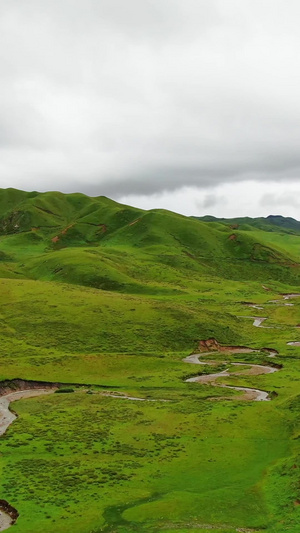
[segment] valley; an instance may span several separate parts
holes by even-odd
[[[0,191],[0,315],[1,329],[0,388],[1,466],[0,499],[18,513],[12,518],[0,501],[0,529],[30,533],[128,533],[133,532],[164,533],[252,532],[261,533],[298,533],[300,525],[300,464],[299,460],[300,368],[300,223],[292,219],[198,220],[162,210],[144,211],[115,203],[105,197],[91,198],[79,194],[33,193],[8,189]]]

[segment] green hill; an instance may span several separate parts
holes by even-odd
[[[232,226],[250,230],[255,228],[270,232],[275,231],[275,232],[280,230],[284,233],[300,234],[300,222],[290,217],[284,217],[280,215],[270,215],[267,217],[249,218],[251,217],[223,218],[218,218],[207,215],[203,217],[193,217],[200,221],[213,222],[218,222],[224,225],[232,227]]]
[[[233,222],[198,220],[162,210],[145,211],[119,204],[104,197],[90,198],[82,194],[63,194],[58,192],[30,193],[9,189],[0,191],[0,272],[2,276],[61,281],[123,292],[139,292],[156,293],[160,290],[182,290],[183,279],[196,284],[198,275],[208,274],[237,280],[258,279],[263,280],[267,278],[290,283],[297,283],[299,279],[298,255],[295,249],[300,244],[300,235],[289,235],[295,239],[287,245],[285,237],[291,230],[290,220],[284,219],[279,224],[278,217],[267,219],[262,224],[261,219],[243,219],[241,223]],[[273,240],[270,244],[270,226],[274,234]]]
[[[0,520],[7,501],[19,514],[14,528],[21,533],[126,533],[201,532],[298,533],[300,525],[300,453],[299,347],[300,271],[300,222],[274,215],[264,219],[223,219],[186,217],[164,210],[145,211],[120,204],[104,197],[90,198],[82,194],[43,193],[1,189],[0,194],[0,393],[15,389],[52,387],[56,382],[66,394],[43,395],[14,402],[13,411],[20,415],[1,437]],[[261,394],[269,401],[253,401]],[[283,299],[288,292],[292,299]]]

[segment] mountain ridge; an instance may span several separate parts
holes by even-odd
[[[166,278],[162,284],[159,268],[163,269],[172,291],[182,289],[183,280],[193,278],[197,284],[197,277],[205,274],[232,279],[242,279],[265,278],[267,268],[269,278],[297,284],[299,277],[299,257],[300,235],[290,226],[297,227],[300,222],[271,214],[267,219],[217,219],[210,217],[188,217],[162,209],[144,210],[118,203],[104,196],[89,197],[81,193],[66,194],[53,191],[43,193],[19,191],[15,189],[0,189],[0,276],[5,277],[20,277],[53,281],[62,281],[109,290],[143,292],[166,291]]]

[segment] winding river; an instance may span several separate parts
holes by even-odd
[[[243,395],[234,398],[239,400],[258,401],[270,401],[269,393],[263,390],[245,387],[230,386],[216,381],[218,378],[242,375],[258,375],[274,373],[279,370],[278,368],[266,365],[251,364],[247,363],[238,362],[234,363],[229,363],[230,366],[239,367],[249,367],[239,372],[229,372],[229,368],[216,373],[206,374],[189,378],[185,381],[192,383],[194,382],[208,384],[215,386],[241,391]],[[187,363],[205,365],[213,365],[222,364],[222,362],[213,360],[211,361],[200,361],[200,357],[208,355],[212,355],[210,351],[205,353],[196,354],[186,357],[183,361]]]
[[[232,386],[217,382],[218,378],[242,375],[258,375],[274,373],[280,369],[280,367],[279,367],[238,362],[234,363],[227,363],[229,367],[222,371],[188,378],[186,381],[191,383],[195,382],[200,383],[209,384],[213,386],[241,391],[243,395],[234,398],[240,400],[240,399],[254,401],[268,401],[271,399],[268,392],[258,389]],[[242,347],[230,347],[222,346],[213,338],[208,341],[203,341],[204,346],[210,341],[210,351],[199,353],[201,354],[193,354],[182,360],[186,363],[215,366],[221,364],[226,364],[226,361],[215,361],[217,360],[203,361],[199,359],[204,356],[211,355],[213,350],[216,353],[220,352],[227,353],[249,353],[259,351],[250,348]],[[277,303],[285,305],[295,305],[291,303],[285,303],[282,301],[300,297],[300,293],[290,293],[288,294],[282,294],[282,300],[271,300],[267,303]],[[249,318],[253,320],[253,327],[269,328],[261,325],[268,317],[240,316],[238,318]],[[279,355],[277,351],[271,349],[265,348],[260,351],[268,352],[268,357],[273,358]],[[249,367],[240,372],[229,372],[229,368],[233,366],[238,367]],[[291,346],[300,346],[300,341],[293,341],[286,343]],[[263,307],[257,304],[248,304],[247,305],[256,309],[263,309]]]
[[[219,387],[241,391],[241,396],[234,396],[237,400],[260,401],[270,401],[269,392],[258,389],[245,387],[232,386],[217,382],[218,378],[235,376],[271,374],[277,371],[281,368],[267,365],[251,364],[247,362],[230,362],[225,370],[218,372],[187,378],[186,382],[192,383],[197,382]],[[0,436],[4,434],[8,428],[17,417],[10,409],[10,403],[14,401],[32,397],[54,393],[58,387],[54,385],[47,388],[37,388],[8,392],[0,396]],[[213,360],[205,361],[199,360],[204,356],[212,356],[212,352],[219,353],[248,353],[257,352],[258,350],[246,347],[221,346],[214,338],[207,341],[201,341],[200,345],[210,347],[209,351],[203,351],[198,354],[193,354],[183,359],[183,362],[192,364],[216,366],[222,364],[222,361]],[[6,530],[15,523],[18,516],[18,511],[5,501],[0,499],[0,532]],[[102,395],[115,398],[139,401],[170,401],[168,400],[154,400],[129,396],[123,393],[113,392],[103,392]],[[253,326],[258,327],[266,327],[261,325],[268,317],[246,317],[242,317],[254,319]],[[267,357],[276,357],[278,351],[264,347],[261,351],[267,352]],[[300,297],[300,293],[282,294],[284,300]],[[229,371],[230,367],[244,367],[242,370],[234,372]],[[300,346],[300,340],[286,343],[289,345]],[[264,308],[256,304],[247,304],[256,309],[262,309]],[[283,303],[282,300],[272,300],[267,303]],[[237,531],[249,531],[251,530],[237,529]]]

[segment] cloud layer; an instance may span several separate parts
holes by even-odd
[[[0,4],[0,185],[42,190],[55,189],[66,191],[78,190],[93,195],[105,194],[117,198],[172,194],[183,187],[201,189],[208,209],[219,195],[211,190],[227,183],[284,183],[286,199],[300,176],[300,99],[299,34],[300,4],[295,0],[290,0],[288,7],[283,0],[129,0],[56,0],[42,2],[38,0],[11,0]],[[276,195],[269,194],[269,204],[275,205]]]

